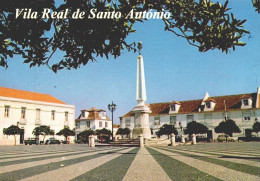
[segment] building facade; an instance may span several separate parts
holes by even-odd
[[[105,128],[111,131],[112,131],[112,122],[108,117],[105,110],[101,109],[97,109],[93,107],[91,109],[87,109],[81,110],[81,113],[77,119],[75,120],[76,124],[76,134],[77,134],[85,130],[91,129],[92,130],[102,129]]]
[[[21,130],[21,134],[17,138],[17,144],[22,144],[24,139],[29,138],[36,137],[32,133],[35,127],[43,125],[49,126],[57,133],[66,126],[67,126],[71,129],[75,128],[75,105],[69,105],[59,100],[51,95],[8,88],[0,87],[0,145],[14,145],[14,136],[3,135],[3,129],[8,127],[12,125],[18,125]],[[64,140],[64,137],[55,135],[55,138],[62,140]],[[45,140],[49,138],[54,136],[47,136]],[[42,140],[41,135],[38,139]],[[69,139],[74,140],[73,136]]]
[[[208,138],[216,139],[219,134],[215,133],[214,128],[222,121],[226,119],[230,119],[234,120],[241,130],[241,133],[235,133],[232,135],[236,138],[239,137],[248,136],[251,132],[252,127],[254,123],[260,119],[260,99],[259,101],[260,88],[258,88],[256,93],[252,93],[235,95],[222,96],[210,97],[208,93],[206,93],[203,99],[196,100],[182,101],[175,101],[163,103],[157,103],[149,104],[152,113],[149,114],[149,123],[153,133],[153,137],[155,137],[155,134],[163,124],[170,124],[175,125],[178,131],[179,136],[183,134],[183,130],[189,122],[194,121],[201,123],[205,125],[209,128],[209,132],[207,134]],[[131,111],[126,114],[120,118],[120,126],[123,128],[127,127],[133,130],[134,126],[134,117]]]

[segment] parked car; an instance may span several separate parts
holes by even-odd
[[[70,142],[68,141],[63,141],[60,143],[65,144],[70,144]]]
[[[30,145],[34,144],[38,145],[39,144],[39,140],[35,138],[29,138],[24,140],[24,144],[27,145],[27,144]]]
[[[217,139],[217,141],[221,142],[226,141],[226,135],[219,135]],[[235,142],[235,139],[234,138],[227,135],[227,141],[230,142]]]
[[[49,138],[49,139],[45,141],[46,146],[48,144],[61,144],[61,141],[54,138]]]
[[[84,139],[78,139],[80,140],[75,140],[73,141],[77,144],[86,144],[87,142],[88,141]]]

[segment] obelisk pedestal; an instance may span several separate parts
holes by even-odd
[[[135,127],[134,127],[132,136],[134,140],[135,139],[139,137],[138,136],[142,134],[145,139],[150,139],[151,137],[151,132],[149,122],[149,113],[151,113],[150,108],[146,105],[137,105],[132,111],[134,114]]]

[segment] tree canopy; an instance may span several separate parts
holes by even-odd
[[[55,134],[54,130],[50,129],[50,126],[42,125],[41,126],[35,127],[32,133],[33,134],[36,136],[43,135],[43,143],[44,141],[46,136],[49,135],[53,135]]]
[[[95,131],[94,131],[90,129],[89,130],[85,130],[81,132],[77,135],[79,139],[85,143],[87,142],[88,144],[88,137],[91,135],[95,135]]]
[[[19,127],[15,125],[12,125],[7,128],[4,128],[3,130],[3,134],[6,135],[13,135],[15,139],[14,145],[16,145],[16,135],[19,135],[20,133],[20,128]]]
[[[62,1],[46,0],[9,0],[0,6],[0,66],[7,68],[9,59],[16,55],[21,55],[25,63],[30,64],[30,67],[35,66],[47,65],[55,72],[63,68],[72,69],[76,69],[82,65],[86,65],[90,61],[94,61],[100,57],[112,57],[116,58],[121,55],[123,50],[136,51],[136,43],[126,41],[127,37],[132,33],[136,32],[133,26],[136,22],[145,22],[150,16],[129,18],[128,16],[129,12],[140,13],[151,13],[155,12],[164,13],[170,13],[169,17],[158,18],[164,22],[164,29],[179,37],[186,39],[189,44],[197,47],[200,52],[205,52],[211,49],[218,49],[226,53],[238,46],[243,46],[246,44],[239,41],[241,37],[249,32],[243,28],[243,24],[247,21],[236,19],[232,13],[229,13],[228,0],[224,4],[214,3],[209,0],[122,0],[118,1],[114,0],[66,0]],[[121,12],[121,18],[106,18],[100,19],[96,16],[95,18],[88,18],[92,9],[94,9],[98,12]],[[41,18],[44,12],[44,8],[56,13],[68,13],[68,18]],[[86,13],[85,18],[79,19],[72,18],[72,13],[78,11]],[[58,60],[51,57],[57,52],[63,56]],[[34,11],[38,13],[35,18],[31,18]]]
[[[256,132],[256,133],[260,132],[260,122],[256,121],[253,125],[252,128],[252,132]]]
[[[234,121],[230,119],[226,120],[228,121],[224,121],[220,122],[218,126],[216,127],[215,128],[215,132],[218,133],[223,133],[227,135],[232,136],[233,133],[239,133],[241,132],[240,128],[236,125],[235,121]]]
[[[123,135],[121,136],[125,135],[129,136],[131,132],[132,131],[128,128],[118,128],[117,133],[116,131],[116,135]]]
[[[96,135],[103,136],[111,136],[112,134],[113,133],[109,130],[105,128],[104,128],[100,130],[98,128],[96,131]]]
[[[69,127],[65,126],[64,128],[57,133],[55,134],[58,135],[63,135],[65,138],[67,142],[67,137],[70,136],[74,136],[75,135],[75,131],[71,130]]]
[[[174,125],[165,124],[161,127],[160,127],[158,132],[155,133],[159,136],[166,135],[168,136],[169,139],[169,137],[172,133],[176,135],[178,134],[178,133]]]
[[[191,121],[193,122],[189,122],[187,125],[185,130],[184,131],[185,134],[190,134],[188,135],[197,134],[202,134],[207,133],[208,129],[207,126],[204,125],[200,123],[195,122],[197,121]]]

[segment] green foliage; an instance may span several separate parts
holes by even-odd
[[[76,69],[82,65],[86,65],[90,61],[95,61],[96,58],[103,57],[109,58],[109,56],[116,58],[125,50],[136,52],[136,42],[127,42],[126,39],[130,34],[136,32],[132,26],[137,22],[143,22],[147,20],[143,19],[129,19],[125,18],[132,9],[136,12],[148,11],[152,9],[156,12],[170,12],[172,16],[168,19],[162,19],[165,25],[164,29],[178,36],[186,39],[189,44],[198,47],[199,51],[204,52],[213,49],[219,49],[223,52],[227,52],[231,49],[235,50],[235,46],[243,46],[246,44],[239,41],[243,35],[250,33],[242,27],[246,20],[237,20],[232,13],[228,13],[228,1],[223,5],[219,3],[213,3],[209,0],[148,0],[144,1],[124,0],[117,1],[113,0],[68,0],[57,3],[53,0],[26,0],[22,1],[6,1],[0,8],[0,19],[1,23],[0,36],[0,66],[8,68],[7,60],[18,54],[22,56],[25,63],[29,63],[30,67],[35,66],[47,65],[55,72],[63,68],[72,69]],[[41,19],[43,8],[48,8],[52,11],[64,12],[67,8],[70,15],[78,9],[88,13],[91,9],[96,8],[98,12],[121,12],[122,18],[118,19],[114,18],[110,19],[91,19],[87,18],[79,19]],[[32,11],[36,11],[40,14],[37,19],[23,19],[23,14],[16,18],[16,8],[32,8]],[[55,62],[52,58],[56,51],[60,53],[65,55]]]
[[[54,130],[50,129],[50,126],[47,126],[43,125],[38,127],[37,127],[33,130],[32,134],[34,134],[36,136],[43,135],[43,143],[44,141],[46,136],[49,135],[53,135],[55,134]]]
[[[104,138],[106,142],[109,142],[110,141],[110,137],[112,134],[113,133],[109,130],[105,128],[104,128],[100,130],[98,130],[100,129],[96,130],[96,135],[98,135],[99,139],[102,141]]]
[[[109,130],[105,128],[104,128],[100,130],[98,130],[100,129],[96,130],[96,135],[101,136],[111,136],[112,134],[113,133]]]
[[[7,128],[4,128],[3,130],[3,134],[6,135],[19,135],[20,133],[20,128],[18,126],[12,125]]]
[[[88,137],[91,135],[95,135],[95,131],[94,131],[90,129],[89,130],[85,130],[79,133],[78,136],[81,141],[85,143],[89,142],[88,141]]]
[[[232,134],[235,133],[239,133],[241,132],[240,128],[236,125],[235,121],[234,121],[230,119],[226,120],[228,121],[224,121],[220,122],[218,126],[216,127],[215,128],[215,132],[218,133],[223,133],[232,137]]]
[[[202,134],[207,133],[208,129],[206,126],[200,123],[195,122],[197,121],[191,121],[193,122],[189,122],[187,125],[185,130],[184,131],[185,134],[190,134],[188,135],[197,134]]]
[[[124,135],[129,136],[131,132],[132,131],[128,128],[118,128],[117,133],[116,131],[116,135],[122,135],[123,136]]]
[[[156,133],[158,136],[167,135],[168,137],[169,139],[169,137],[172,133],[176,135],[178,134],[178,133],[174,125],[171,125],[165,124],[161,127],[160,127],[158,132]]]
[[[74,136],[75,135],[75,131],[69,129],[69,127],[65,126],[64,128],[57,133],[55,134],[58,135],[63,135],[64,136],[66,141],[67,141],[67,137],[70,136]]]
[[[12,125],[7,128],[4,128],[3,130],[3,134],[6,135],[13,135],[15,139],[14,145],[16,145],[16,135],[19,135],[21,130],[20,129],[18,126]]]
[[[260,132],[260,122],[256,121],[252,127],[252,132],[256,132],[256,133]]]

